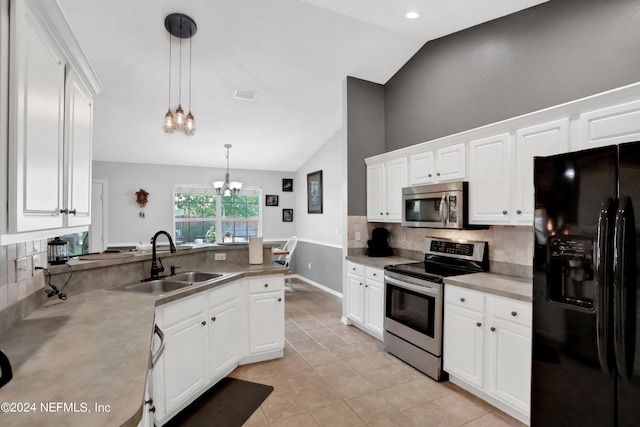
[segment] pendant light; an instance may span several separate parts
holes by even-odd
[[[195,21],[186,15],[178,13],[169,14],[165,19],[165,28],[170,33],[169,40],[169,108],[166,114],[163,127],[166,133],[172,133],[176,130],[180,130],[187,135],[193,135],[195,132],[195,120],[191,110],[191,83],[192,45],[191,40],[197,29]],[[176,37],[180,39],[178,86],[179,92],[178,106],[175,111],[175,115],[171,110],[171,82],[172,60],[172,37]],[[182,39],[189,38],[189,112],[186,117],[181,106],[182,84]]]
[[[237,195],[241,189],[244,183],[237,181],[230,181],[229,166],[229,149],[233,146],[230,144],[225,144],[226,151],[227,165],[227,169],[224,181],[215,181],[211,183],[215,189],[217,194],[226,196]]]

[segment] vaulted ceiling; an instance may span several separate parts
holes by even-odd
[[[295,171],[343,126],[343,86],[346,75],[384,84],[428,41],[542,3],[547,0],[188,0],[178,3],[166,0],[58,0],[104,87],[104,91],[96,97],[94,117],[94,160],[107,161],[225,167],[225,144],[232,144],[231,164],[234,169]],[[173,12],[185,13],[196,21],[198,29],[192,40],[192,111],[196,119],[196,135],[165,134],[162,128],[163,118],[169,106],[169,34],[164,27],[164,17]],[[183,78],[181,104],[188,110],[188,41],[183,41]],[[234,99],[236,89],[257,93],[254,101]],[[173,80],[170,106],[175,109],[178,102],[178,83]],[[172,69],[174,80],[178,73],[178,44],[174,44]],[[421,17],[409,21],[404,14],[415,10]]]

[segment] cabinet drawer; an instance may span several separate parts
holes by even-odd
[[[209,307],[217,305],[233,299],[239,298],[240,282],[235,282],[218,287],[214,288],[208,292],[208,305]]]
[[[347,266],[347,271],[349,274],[353,274],[357,275],[364,276],[364,266],[359,264],[354,263],[350,261],[348,261]]]
[[[531,303],[524,302],[505,298],[494,298],[493,305],[493,313],[494,317],[500,318],[530,327],[532,326],[532,307]]]
[[[200,293],[192,296],[183,298],[175,302],[162,306],[162,323],[161,327],[164,329],[169,328],[176,324],[184,321],[202,316],[204,312],[206,298],[204,294]]]
[[[451,304],[469,309],[474,311],[481,312],[485,312],[485,297],[483,294],[470,290],[449,285],[445,285],[445,301]]]
[[[384,278],[384,274],[383,270],[376,269],[368,267],[366,267],[365,270],[365,277],[372,280],[380,282],[383,282]]]
[[[283,290],[284,288],[284,278],[280,276],[276,277],[267,277],[252,279],[248,280],[248,285],[249,293],[252,294],[264,292],[269,292]]]

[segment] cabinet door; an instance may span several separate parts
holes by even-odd
[[[384,309],[384,298],[383,283],[367,279],[365,279],[365,284],[364,295],[365,301],[364,306],[366,311],[364,316],[365,320],[365,326],[370,329],[381,337],[383,333]]]
[[[386,202],[385,217],[385,221],[394,222],[400,222],[402,218],[402,188],[407,186],[407,158],[396,159],[385,163],[385,191],[384,191]]]
[[[484,315],[445,303],[443,367],[447,372],[478,387],[483,387],[484,341]]]
[[[362,277],[349,274],[348,277],[347,294],[347,317],[350,319],[362,324],[364,319],[364,312],[363,308],[364,300],[364,281]]]
[[[569,118],[518,130],[516,134],[516,156],[515,171],[516,175],[515,184],[512,190],[512,209],[515,213],[515,222],[533,226],[534,200],[533,169],[533,157],[538,156],[547,156],[569,151]]]
[[[579,136],[578,141],[581,143],[577,149],[585,149],[636,141],[640,140],[640,100],[631,102],[585,113],[580,115],[578,120]]]
[[[198,392],[206,384],[208,377],[206,360],[207,352],[207,322],[203,311],[194,316],[189,318],[169,328],[164,329],[166,342],[165,347],[163,369],[164,383],[165,411],[169,412]]]
[[[209,309],[209,368],[210,379],[226,374],[231,369],[236,366],[240,357],[242,345],[240,340],[241,335],[237,330],[242,323],[239,302],[237,298],[233,299]]]
[[[470,180],[469,191],[470,195],[469,222],[475,224],[502,224],[510,222],[510,153],[509,146],[510,138],[509,134],[503,134],[470,142]]]
[[[434,151],[427,151],[427,152],[411,155],[409,159],[409,185],[425,184],[434,182],[435,178],[434,163]]]
[[[490,364],[489,371],[491,376],[489,388],[491,393],[505,402],[528,414],[530,409],[531,359],[531,329],[505,320],[494,317],[491,322],[488,360]]]
[[[12,37],[13,43],[11,51],[10,97],[9,122],[9,140],[16,143],[9,144],[9,216],[11,233],[63,227],[63,217],[60,213],[63,203],[63,127],[65,64],[54,43],[38,24],[38,19],[31,13],[28,2],[12,2]]]
[[[281,350],[284,346],[284,291],[278,291],[249,295],[249,349],[250,353],[257,353],[270,350]]]
[[[446,181],[461,180],[465,178],[466,172],[466,145],[463,143],[437,149],[437,157],[436,175],[438,181]]]
[[[90,225],[91,221],[90,209],[91,205],[92,123],[93,100],[84,86],[74,72],[70,72],[67,78],[65,108],[66,113],[65,138],[65,155],[66,159],[65,174],[67,178],[65,207],[68,211],[67,218],[67,226],[75,226]]]
[[[385,219],[384,186],[385,182],[384,171],[384,163],[378,164],[367,166],[367,217],[368,221],[380,221]]]

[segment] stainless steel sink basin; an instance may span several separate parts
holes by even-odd
[[[129,291],[160,295],[166,293],[187,287],[191,285],[191,283],[171,281],[169,280],[154,280],[147,282],[139,283],[131,285],[124,287],[124,291]]]
[[[224,274],[198,272],[194,271],[190,271],[177,274],[166,279],[175,282],[190,283],[188,284],[202,283],[219,277]]]

